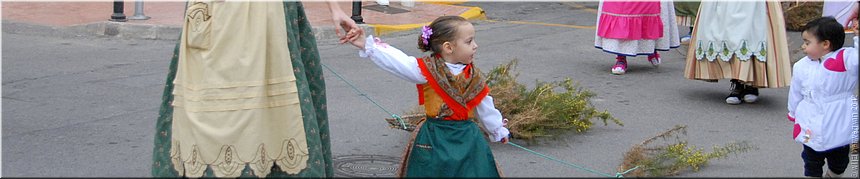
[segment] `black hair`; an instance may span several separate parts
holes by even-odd
[[[818,18],[807,23],[803,31],[808,33],[813,36],[821,42],[830,41],[830,51],[835,51],[842,48],[845,40],[844,28],[834,17],[830,16]]]

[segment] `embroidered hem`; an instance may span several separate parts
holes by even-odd
[[[307,151],[297,150],[299,147],[295,139],[285,139],[281,145],[280,151],[274,152],[278,155],[271,155],[265,149],[265,144],[260,144],[253,159],[244,159],[240,158],[235,146],[227,145],[223,145],[217,158],[213,161],[203,161],[196,144],[192,146],[191,155],[185,157],[180,151],[180,142],[174,140],[170,153],[171,160],[174,165],[174,169],[181,175],[187,177],[202,177],[207,168],[211,169],[216,177],[239,177],[246,166],[250,168],[255,176],[262,177],[267,176],[271,171],[273,165],[277,164],[280,169],[289,174],[297,174],[303,169],[307,167],[307,162],[309,155]]]
[[[766,42],[764,41],[757,42],[756,48],[751,48],[747,40],[742,40],[739,46],[734,48],[730,47],[726,41],[717,42],[713,41],[705,42],[701,41],[697,41],[697,47],[695,51],[695,56],[697,60],[702,60],[706,59],[710,62],[712,62],[718,58],[723,61],[728,62],[734,56],[743,61],[747,61],[751,58],[754,57],[762,62],[766,62],[767,52]],[[708,45],[702,45],[706,43]]]

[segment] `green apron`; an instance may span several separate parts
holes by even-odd
[[[416,135],[405,163],[405,177],[500,177],[500,174],[488,143],[478,126],[470,120],[458,121],[434,119],[431,118],[426,120],[421,126]]]

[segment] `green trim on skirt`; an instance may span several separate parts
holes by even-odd
[[[406,169],[406,177],[500,177],[492,152],[483,134],[477,125],[470,120],[461,121],[457,121],[433,119],[427,119],[424,123],[416,136],[410,152]]]
[[[330,146],[328,120],[326,109],[326,103],[325,84],[316,41],[308,20],[305,15],[301,2],[284,2],[287,30],[289,40],[288,44],[300,99],[304,125],[308,145],[309,157],[307,168],[295,175],[290,175],[280,170],[278,166],[273,166],[272,171],[267,177],[333,177],[333,166]],[[153,152],[152,177],[179,177],[172,164],[170,158],[172,121],[173,107],[170,105],[173,99],[173,81],[176,75],[179,43],[177,44],[170,64],[163,94],[163,100],[157,121]],[[256,177],[247,165],[242,173],[242,177]],[[203,177],[214,177],[212,170],[208,168]]]

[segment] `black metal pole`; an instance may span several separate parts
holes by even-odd
[[[353,0],[352,13],[351,19],[352,19],[358,24],[364,24],[363,19],[361,16],[361,0],[356,0],[354,2]]]
[[[113,14],[111,15],[111,19],[109,19],[110,21],[119,22],[126,22],[127,20],[125,15],[124,14],[124,2],[121,0],[115,0],[113,4]]]

